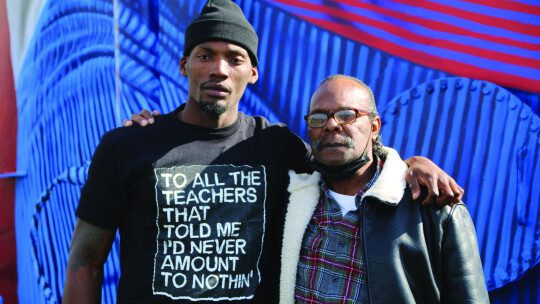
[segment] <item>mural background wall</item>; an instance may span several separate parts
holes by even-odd
[[[442,1],[376,0],[306,1],[237,0],[259,35],[260,81],[248,87],[239,108],[247,114],[267,116],[273,122],[284,122],[306,139],[306,129],[302,120],[311,94],[320,81],[329,74],[342,73],[361,78],[373,89],[383,121],[383,143],[396,148],[403,156],[422,155],[429,157],[457,180],[466,190],[465,200],[475,222],[486,279],[493,303],[539,303],[538,291],[540,172],[539,151],[540,105],[540,6],[532,0],[508,1],[458,0]],[[15,219],[17,260],[10,256],[8,266],[17,264],[17,271],[7,272],[18,277],[18,299],[20,303],[59,303],[61,299],[69,244],[75,220],[74,213],[92,154],[103,133],[120,125],[121,120],[144,108],[170,112],[186,100],[187,80],[178,73],[178,61],[183,50],[184,30],[201,8],[205,1],[151,0],[143,1],[109,0],[13,1],[6,2],[9,21],[9,34],[3,18],[1,76],[12,81],[1,81],[1,133],[0,186],[8,185],[0,201],[7,219]],[[114,303],[116,283],[119,277],[118,248],[116,244],[106,265],[103,298],[105,303]],[[15,248],[12,224],[5,220],[7,240],[6,245]],[[14,298],[13,286],[0,285],[0,295]],[[11,48],[11,66],[4,64],[8,40]]]

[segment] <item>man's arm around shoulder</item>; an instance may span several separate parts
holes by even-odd
[[[483,273],[482,264],[479,253],[475,228],[466,206],[460,202],[452,207],[449,217],[444,224],[444,234],[442,248],[442,256],[444,268],[443,273],[444,277],[441,295],[441,303],[489,303],[489,298]]]
[[[101,288],[103,280],[103,266],[107,258],[115,238],[116,232],[114,229],[107,229],[96,226],[78,218],[74,231],[71,243],[66,273],[66,279],[63,294],[63,298],[62,303],[101,303]]]

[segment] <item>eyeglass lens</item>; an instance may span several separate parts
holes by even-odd
[[[318,113],[309,115],[307,122],[310,127],[320,127],[325,126],[331,116],[334,118],[338,124],[346,124],[354,122],[356,119],[356,112],[353,110],[343,110],[333,113]]]

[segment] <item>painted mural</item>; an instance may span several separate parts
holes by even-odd
[[[534,0],[297,0],[237,0],[259,36],[259,82],[247,87],[239,109],[248,114],[266,116],[271,122],[283,122],[306,140],[307,132],[303,119],[311,94],[324,77],[338,73],[352,75],[366,82],[373,90],[383,122],[382,133],[383,143],[398,150],[403,157],[422,155],[428,157],[456,179],[466,191],[464,199],[475,223],[486,281],[493,303],[540,303],[538,264],[540,255],[540,3]],[[70,242],[76,218],[74,214],[93,152],[104,132],[120,126],[122,120],[143,109],[171,112],[186,100],[188,80],[180,75],[177,65],[183,50],[184,30],[199,12],[205,1],[171,0],[130,1],[126,0],[67,0],[45,2],[15,75],[18,115],[15,208],[18,286],[19,303],[60,303]],[[114,303],[119,274],[118,236],[105,267],[103,303]]]

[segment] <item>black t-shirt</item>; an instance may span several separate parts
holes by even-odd
[[[143,128],[138,126],[113,130],[105,134],[95,152],[76,214],[81,219],[100,227],[120,229],[120,246],[121,276],[118,288],[118,303],[187,303],[191,301],[215,303],[220,300],[225,302],[278,303],[279,265],[289,168],[304,173],[308,168],[310,154],[304,142],[281,124],[270,124],[265,118],[246,116],[241,112],[233,125],[219,129],[210,129],[180,122],[175,112],[155,118],[155,124]]]

